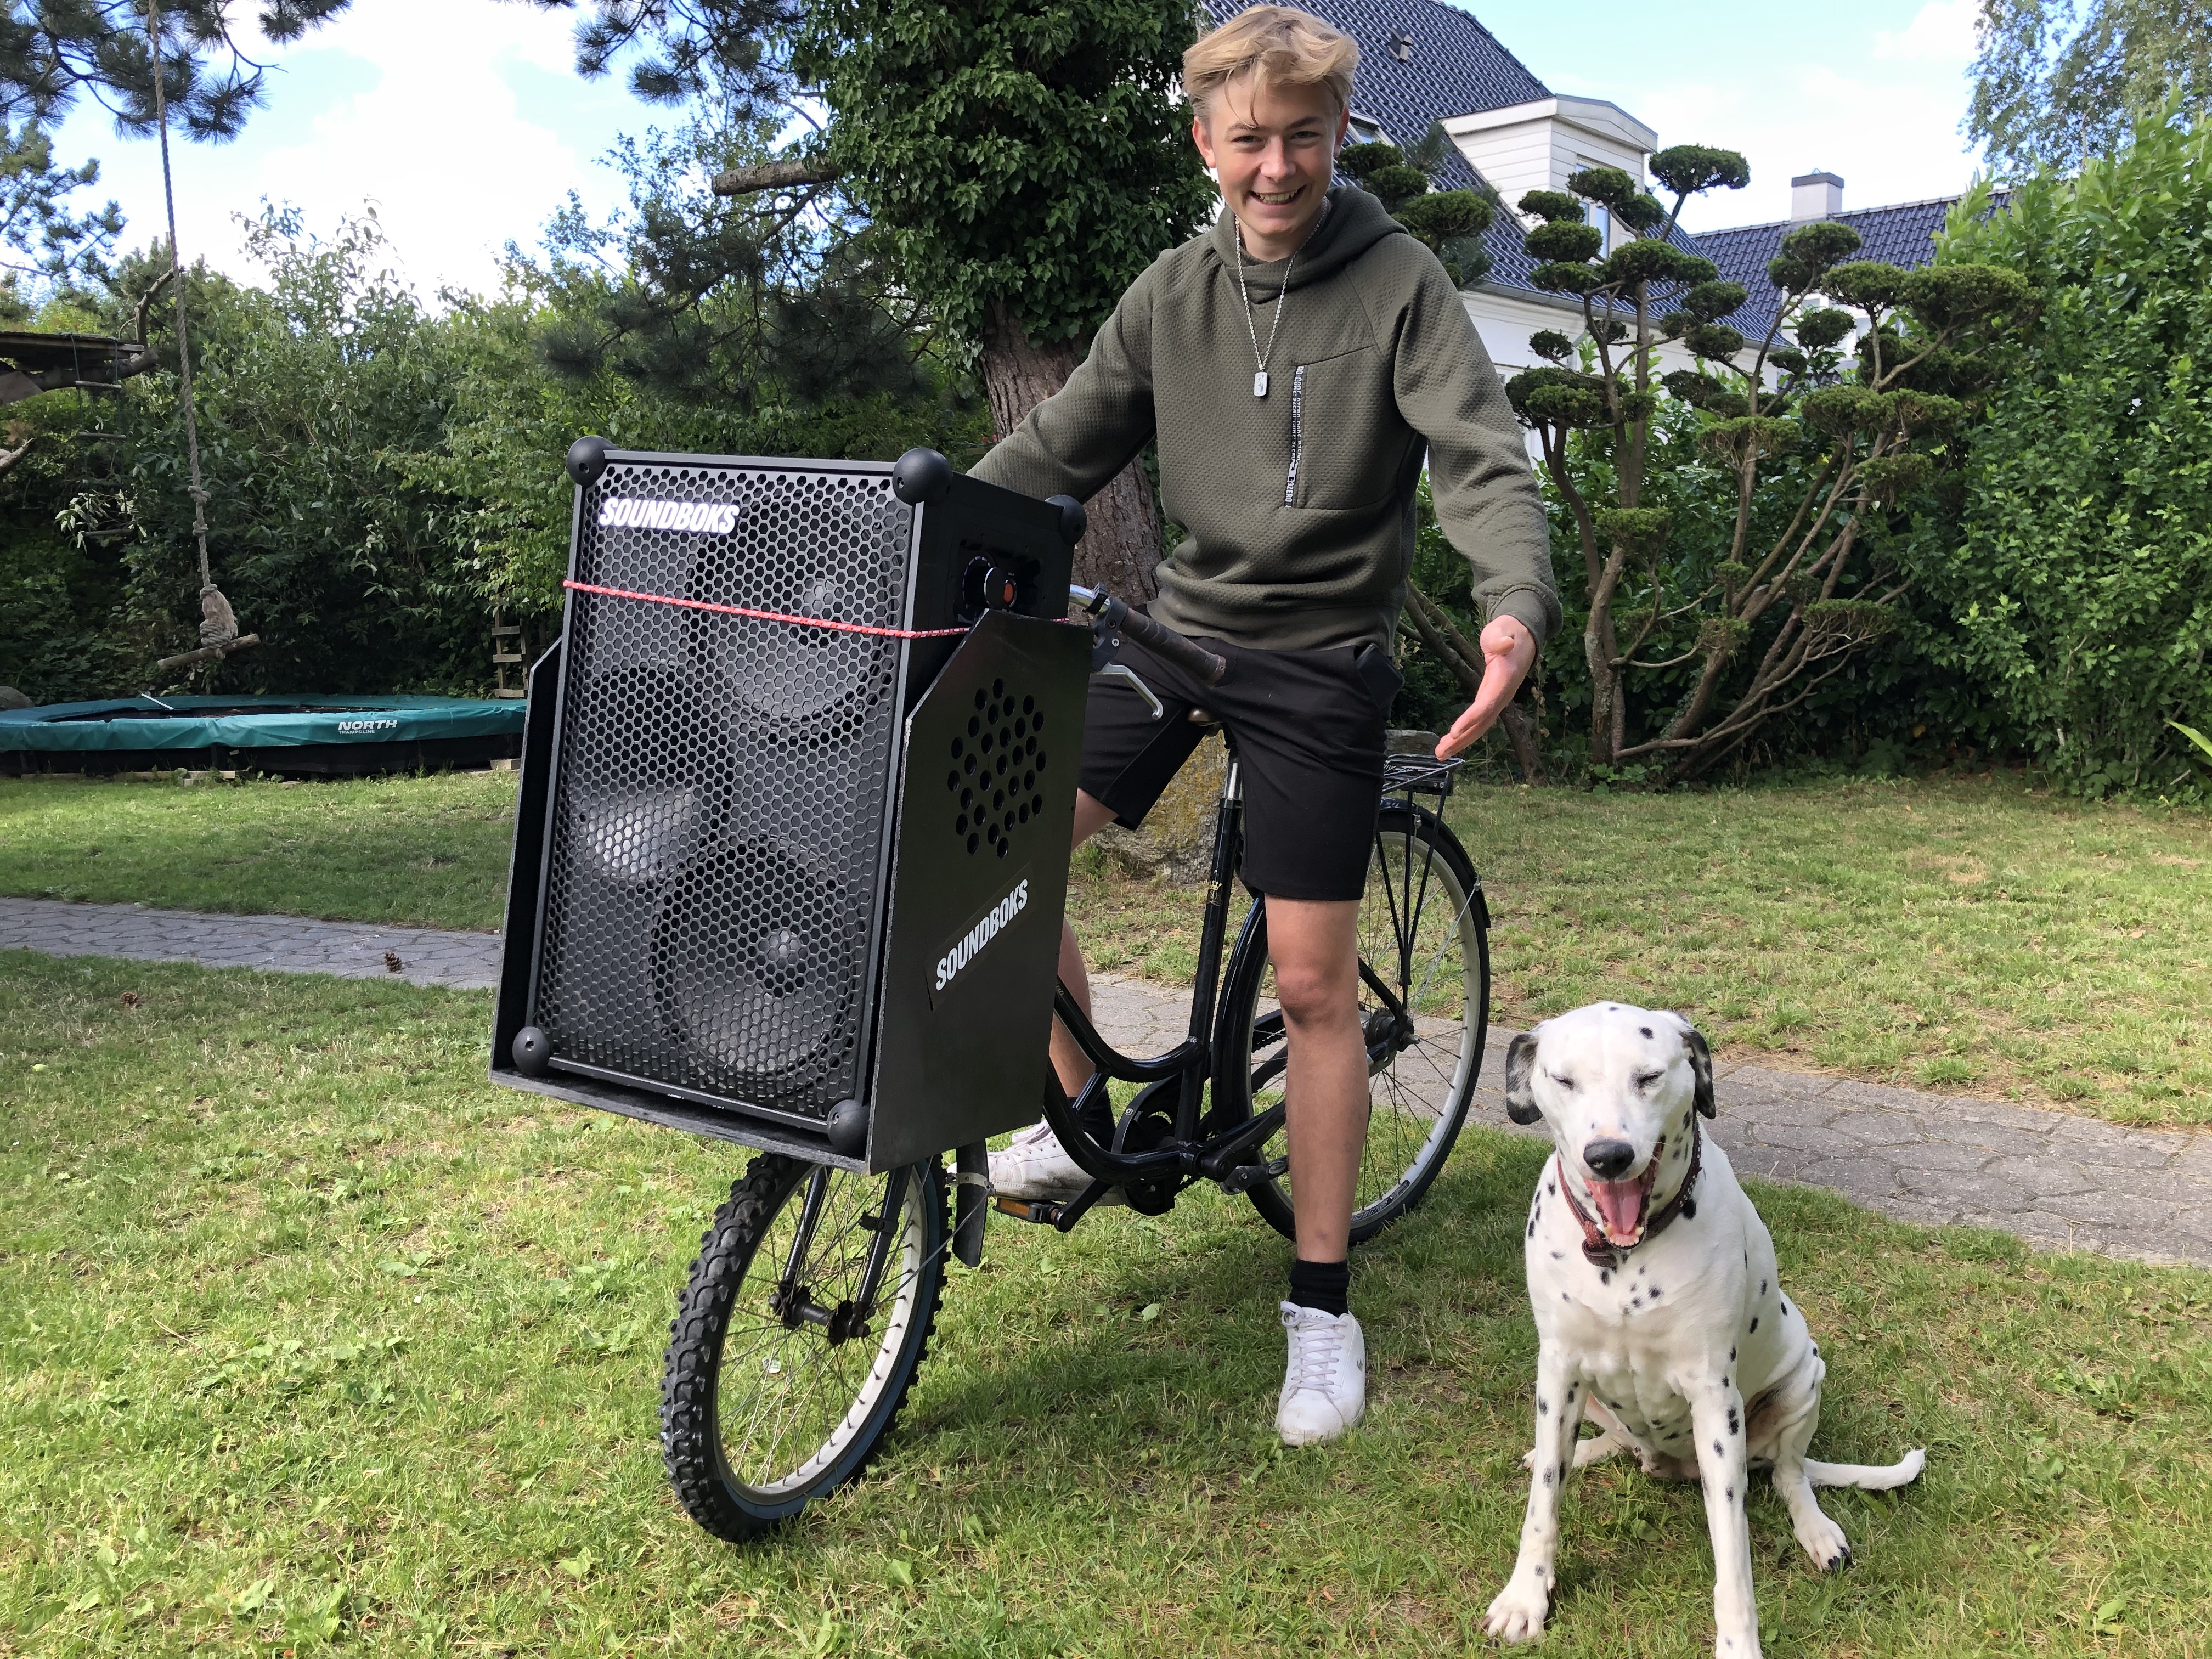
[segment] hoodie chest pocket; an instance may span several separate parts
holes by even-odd
[[[1288,436],[1281,501],[1285,507],[1344,510],[1370,506],[1389,496],[1395,487],[1403,426],[1390,389],[1388,362],[1377,349],[1364,347],[1295,366],[1290,374]]]

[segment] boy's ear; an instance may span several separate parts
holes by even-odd
[[[1516,1123],[1525,1126],[1537,1122],[1542,1115],[1533,1094],[1533,1077],[1540,1042],[1534,1032],[1522,1032],[1510,1040],[1506,1060],[1504,1097],[1508,1117]]]

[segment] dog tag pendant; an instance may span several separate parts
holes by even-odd
[[[1255,372],[1253,380],[1253,396],[1258,399],[1264,399],[1268,396],[1269,379],[1268,374],[1264,369]]]

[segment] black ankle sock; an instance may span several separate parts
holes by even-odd
[[[1347,1260],[1324,1264],[1296,1258],[1291,1269],[1289,1302],[1340,1317],[1348,1312],[1349,1268]]]

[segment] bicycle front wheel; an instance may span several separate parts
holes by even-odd
[[[1359,1011],[1370,1054],[1370,1121],[1354,1194],[1351,1239],[1355,1245],[1370,1239],[1420,1203],[1449,1157],[1470,1105],[1486,1041],[1490,990],[1486,908],[1472,862],[1451,832],[1431,812],[1388,803],[1382,811],[1358,922],[1360,957]],[[1287,1055],[1282,1018],[1274,1006],[1273,973],[1261,950],[1247,955],[1226,994],[1224,1019],[1237,1037],[1222,1074],[1243,1085],[1244,1116],[1266,1111],[1284,1098]],[[1255,1157],[1272,1172],[1249,1189],[1259,1213],[1285,1237],[1295,1237],[1295,1207],[1284,1133],[1279,1132]]]
[[[735,1542],[751,1537],[860,1474],[890,1430],[924,1356],[942,1292],[946,1236],[945,1178],[933,1160],[872,1177],[773,1154],[760,1157],[715,1216],[681,1296],[665,1358],[662,1412],[664,1458],[677,1498],[707,1531]],[[874,1256],[877,1294],[865,1295]]]

